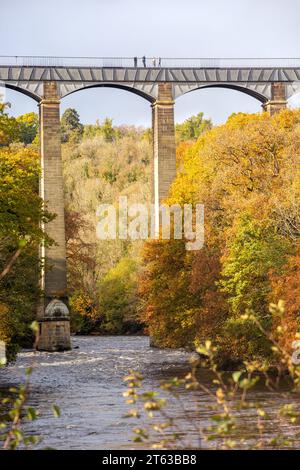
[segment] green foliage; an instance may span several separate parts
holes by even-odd
[[[112,119],[106,118],[105,119],[102,125],[101,130],[102,133],[106,142],[112,142],[114,139],[116,135],[116,133],[113,127],[112,123]]]
[[[152,338],[161,345],[174,347],[188,345],[206,338],[215,342],[219,348],[219,360],[225,367],[254,356],[268,358],[273,354],[270,347],[253,321],[240,316],[251,314],[258,319],[269,332],[276,331],[276,326],[268,311],[268,303],[283,298],[289,302],[285,321],[280,324],[285,330],[287,341],[292,341],[298,324],[299,297],[297,293],[299,258],[300,165],[299,110],[286,110],[271,117],[265,113],[254,115],[240,114],[232,115],[226,124],[202,133],[196,142],[181,142],[177,149],[178,174],[170,190],[169,204],[202,203],[205,207],[205,247],[198,252],[183,254],[180,246],[170,242],[160,245],[160,251],[157,244],[146,245],[144,260],[145,268],[140,283],[142,298],[141,317],[148,326]],[[174,266],[181,260],[181,265],[177,270],[177,277],[171,278]],[[195,135],[183,128],[183,137]],[[169,282],[169,289],[163,281],[165,276]],[[171,245],[175,249],[170,257]]]
[[[136,293],[137,285],[137,268],[135,260],[128,258],[122,258],[115,267],[111,268],[110,270],[99,283],[99,308],[102,313],[104,319],[104,323],[102,327],[105,331],[110,333],[119,334],[126,332],[126,323],[133,319],[135,320],[136,316],[137,297]]]
[[[92,125],[88,125],[84,127],[84,138],[93,138],[97,136],[103,136],[105,142],[112,142],[117,139],[120,135],[120,133],[117,129],[113,127],[113,119],[106,117],[102,123],[101,124],[98,120],[96,126]]]
[[[7,146],[13,142],[18,141],[19,137],[19,130],[17,122],[15,118],[8,115],[5,111],[11,105],[8,103],[0,103],[0,147]]]
[[[67,142],[72,141],[78,142],[82,136],[83,132],[83,126],[80,122],[79,114],[76,110],[72,108],[67,108],[63,114],[61,120],[61,138],[63,143]]]
[[[39,167],[38,156],[34,151],[26,149],[22,149],[15,152],[7,149],[0,150],[0,212],[1,216],[0,225],[0,239],[2,240],[8,237],[11,240],[18,246],[35,243],[36,245],[46,238],[40,226],[40,221],[47,222],[53,217],[43,208],[42,199],[38,196]]]
[[[5,111],[10,105],[9,103],[1,104],[0,102],[0,147],[4,147],[8,146],[14,142],[21,142],[27,145],[33,143],[37,137],[38,133],[38,127],[39,123],[37,114],[32,112],[20,116],[16,118],[8,115]]]
[[[30,327],[31,322],[36,318],[36,311],[40,293],[38,285],[39,277],[39,262],[37,249],[27,248],[18,259],[10,273],[1,281],[0,288],[0,339],[6,342],[8,361],[14,360],[20,346],[27,347],[31,347],[34,341],[34,335]],[[4,254],[2,250],[1,257]]]
[[[245,357],[253,357],[258,356],[267,357],[272,355],[270,343],[267,342],[253,321],[248,318],[240,317],[246,312],[250,312],[258,317],[264,328],[270,331],[272,327],[271,316],[268,311],[268,299],[271,293],[271,287],[269,271],[280,272],[287,260],[290,248],[290,242],[278,234],[275,229],[270,226],[267,221],[257,221],[247,214],[243,214],[237,221],[234,230],[234,234],[227,244],[227,251],[223,258],[222,277],[219,283],[221,289],[225,294],[230,307],[229,311],[230,315],[224,324],[224,339],[231,343],[235,341],[239,344],[239,348],[233,348],[230,359],[241,360]]]
[[[187,119],[181,124],[177,124],[175,129],[176,133],[176,139],[179,141],[196,140],[206,131],[212,129],[212,123],[211,119],[204,119],[204,114],[202,111],[195,116],[193,116]]]
[[[39,116],[35,113],[31,112],[20,116],[15,119],[18,125],[19,139],[22,142],[26,145],[33,143],[37,137],[38,133],[39,123]]]
[[[100,240],[96,238],[96,221],[95,214],[100,203],[113,203],[117,206],[120,196],[127,196],[129,204],[137,201],[146,203],[150,202],[151,143],[142,127],[126,126],[113,127],[113,133],[108,130],[112,128],[112,121],[108,120],[105,126],[98,124],[85,127],[83,140],[73,145],[63,144],[63,152],[67,224],[68,284],[70,288],[72,304],[71,317],[73,330],[80,334],[95,331],[99,333],[137,331],[140,327],[137,317],[137,277],[132,270],[134,265],[138,268],[140,261],[139,253],[142,242],[132,242],[128,240]],[[93,318],[91,318],[85,307],[91,303],[93,307]],[[125,274],[118,274],[120,269]],[[104,284],[108,288],[105,292]],[[133,260],[131,265],[129,258]]]
[[[38,248],[41,242],[48,244],[52,242],[43,232],[40,222],[46,223],[54,217],[44,209],[41,199],[38,194],[39,167],[37,154],[30,149],[19,149],[15,151],[1,148],[0,153],[0,286],[0,338],[6,342],[9,360],[14,358],[19,345],[32,345],[33,336],[29,326],[36,314],[36,308],[39,295],[38,281],[39,269]]]
[[[270,283],[268,274],[271,269],[278,273],[286,261],[286,257],[289,252],[290,243],[276,232],[276,230],[265,221],[257,221],[247,214],[243,214],[239,219],[236,224],[233,237],[227,242],[227,252],[223,258],[223,265],[221,273],[223,278],[220,282],[223,292],[225,292],[234,314],[242,314],[248,309],[263,313],[266,305],[266,301],[270,292]]]

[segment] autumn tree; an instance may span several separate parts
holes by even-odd
[[[19,139],[19,130],[17,122],[15,118],[8,115],[7,110],[10,106],[10,103],[0,103],[0,147],[4,147]]]
[[[120,195],[128,197],[128,202],[150,202],[151,141],[145,135],[145,129],[132,126],[113,126],[110,119],[105,127],[100,121],[94,125],[84,126],[84,134],[81,141],[71,144],[63,144],[62,149],[64,168],[68,270],[68,282],[71,301],[71,318],[73,331],[79,333],[95,331],[99,333],[136,331],[141,328],[137,316],[137,272],[140,264],[139,251],[142,242],[132,242],[128,240],[98,240],[96,234],[96,211],[100,203],[112,203],[117,205]],[[93,312],[92,319],[89,312]]]
[[[61,119],[61,138],[63,143],[67,142],[71,139],[74,141],[79,141],[83,133],[83,126],[80,121],[80,118],[78,113],[75,109],[71,108],[67,108],[64,112]]]
[[[35,318],[36,309],[39,293],[38,283],[39,271],[38,247],[42,243],[49,244],[53,242],[47,237],[41,227],[41,222],[48,223],[54,216],[45,210],[43,203],[38,194],[39,170],[38,156],[34,151],[22,148],[15,151],[3,147],[0,151],[0,314],[2,318],[0,329],[0,339],[4,339],[7,344],[9,357],[13,356],[17,350],[18,346],[31,337],[29,326],[30,322]]]
[[[300,282],[300,245],[298,240],[294,252],[288,259],[287,262],[279,272],[272,270],[269,274],[271,289],[269,296],[269,302],[274,303],[280,299],[284,299],[284,314],[276,318],[273,327],[273,334],[281,346],[292,353],[292,342],[299,338],[300,324],[299,314],[300,308],[300,292],[299,288]]]
[[[237,362],[256,355],[271,358],[270,345],[262,340],[262,336],[249,316],[254,315],[271,333],[279,325],[273,324],[268,307],[269,302],[277,303],[280,298],[287,299],[286,319],[290,327],[286,337],[293,338],[298,328],[292,298],[296,299],[297,271],[297,248],[299,241],[299,225],[300,201],[299,186],[300,136],[299,132],[300,110],[286,110],[271,117],[266,113],[250,115],[242,114],[232,115],[226,123],[201,134],[196,142],[181,142],[177,148],[177,162],[178,174],[171,188],[168,200],[170,204],[201,203],[205,205],[205,247],[199,252],[184,254],[179,246],[167,261],[164,252],[169,247],[154,244],[146,247],[145,267],[146,277],[141,279],[141,290],[147,294],[143,299],[143,317],[154,335],[166,345],[172,346],[201,342],[204,338],[202,332],[218,346],[220,361],[224,363]],[[177,268],[177,278],[170,280],[170,289],[163,290],[156,282],[161,272],[172,275],[174,264]],[[177,304],[180,312],[179,318],[187,318],[181,325],[181,344],[173,331],[180,331],[175,314]],[[185,278],[185,284],[182,290],[175,283]],[[185,332],[184,324],[189,324],[189,333]],[[174,292],[175,288],[181,295],[179,300]],[[176,264],[181,259],[181,267]]]

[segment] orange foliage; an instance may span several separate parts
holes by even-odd
[[[142,296],[141,318],[148,325],[150,333],[159,344],[165,346],[182,346],[206,339],[211,339],[219,345],[222,354],[227,354],[228,359],[244,360],[258,353],[270,357],[269,341],[262,343],[260,331],[256,330],[251,322],[244,322],[242,316],[249,308],[259,318],[266,329],[274,330],[278,323],[273,326],[267,303],[283,299],[286,303],[286,313],[283,322],[286,328],[285,343],[289,345],[298,327],[297,314],[300,309],[300,257],[299,248],[300,224],[300,110],[285,110],[271,117],[266,113],[249,115],[245,114],[232,115],[225,124],[206,132],[195,143],[185,142],[179,144],[177,150],[178,174],[170,190],[168,204],[203,203],[205,208],[205,247],[198,252],[186,252],[181,241],[162,241],[147,243],[144,252],[145,269],[140,281],[140,292]],[[290,256],[298,242],[297,254]]]
[[[272,288],[272,292],[270,296],[270,302],[277,303],[279,299],[283,299],[285,303],[285,310],[284,315],[275,322],[274,329],[274,333],[276,334],[275,327],[280,326],[283,330],[283,334],[279,335],[279,343],[287,350],[291,350],[291,345],[295,338],[295,334],[299,331],[300,323],[299,315],[300,309],[300,243],[298,243],[296,253],[295,255],[290,257],[288,262],[281,274],[276,276],[273,272],[270,275]]]

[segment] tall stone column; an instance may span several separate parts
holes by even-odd
[[[176,175],[176,151],[175,138],[174,115],[174,110],[173,89],[171,83],[160,83],[158,86],[158,97],[152,106],[153,112],[152,116],[153,138],[153,181],[152,185],[153,197],[153,201],[155,209],[155,230],[156,236],[159,232],[159,205],[168,195],[169,188]]]
[[[56,214],[55,219],[44,226],[45,232],[55,243],[50,247],[42,246],[41,251],[41,256],[45,263],[42,274],[41,286],[44,293],[38,312],[39,330],[37,345],[38,350],[54,351],[70,349],[70,329],[69,314],[67,303],[66,253],[63,185],[61,147],[60,118],[60,103],[56,82],[44,82],[44,95],[39,105],[40,115],[40,145],[41,169],[40,194],[44,201],[49,212]]]
[[[286,92],[286,87],[285,83],[281,82],[273,82],[271,85],[271,100],[270,100],[263,105],[263,107],[264,111],[268,112],[271,116],[277,112],[278,112],[287,107]]]

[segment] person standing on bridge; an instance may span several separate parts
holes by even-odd
[[[137,63],[138,61],[137,57],[134,57],[134,67],[136,68],[137,67]]]
[[[145,68],[146,66],[146,58],[144,55],[142,59],[143,65]]]
[[[154,56],[152,59],[152,63],[153,67],[156,67],[156,59]]]
[[[161,57],[159,57],[158,62],[158,67],[161,67]]]

